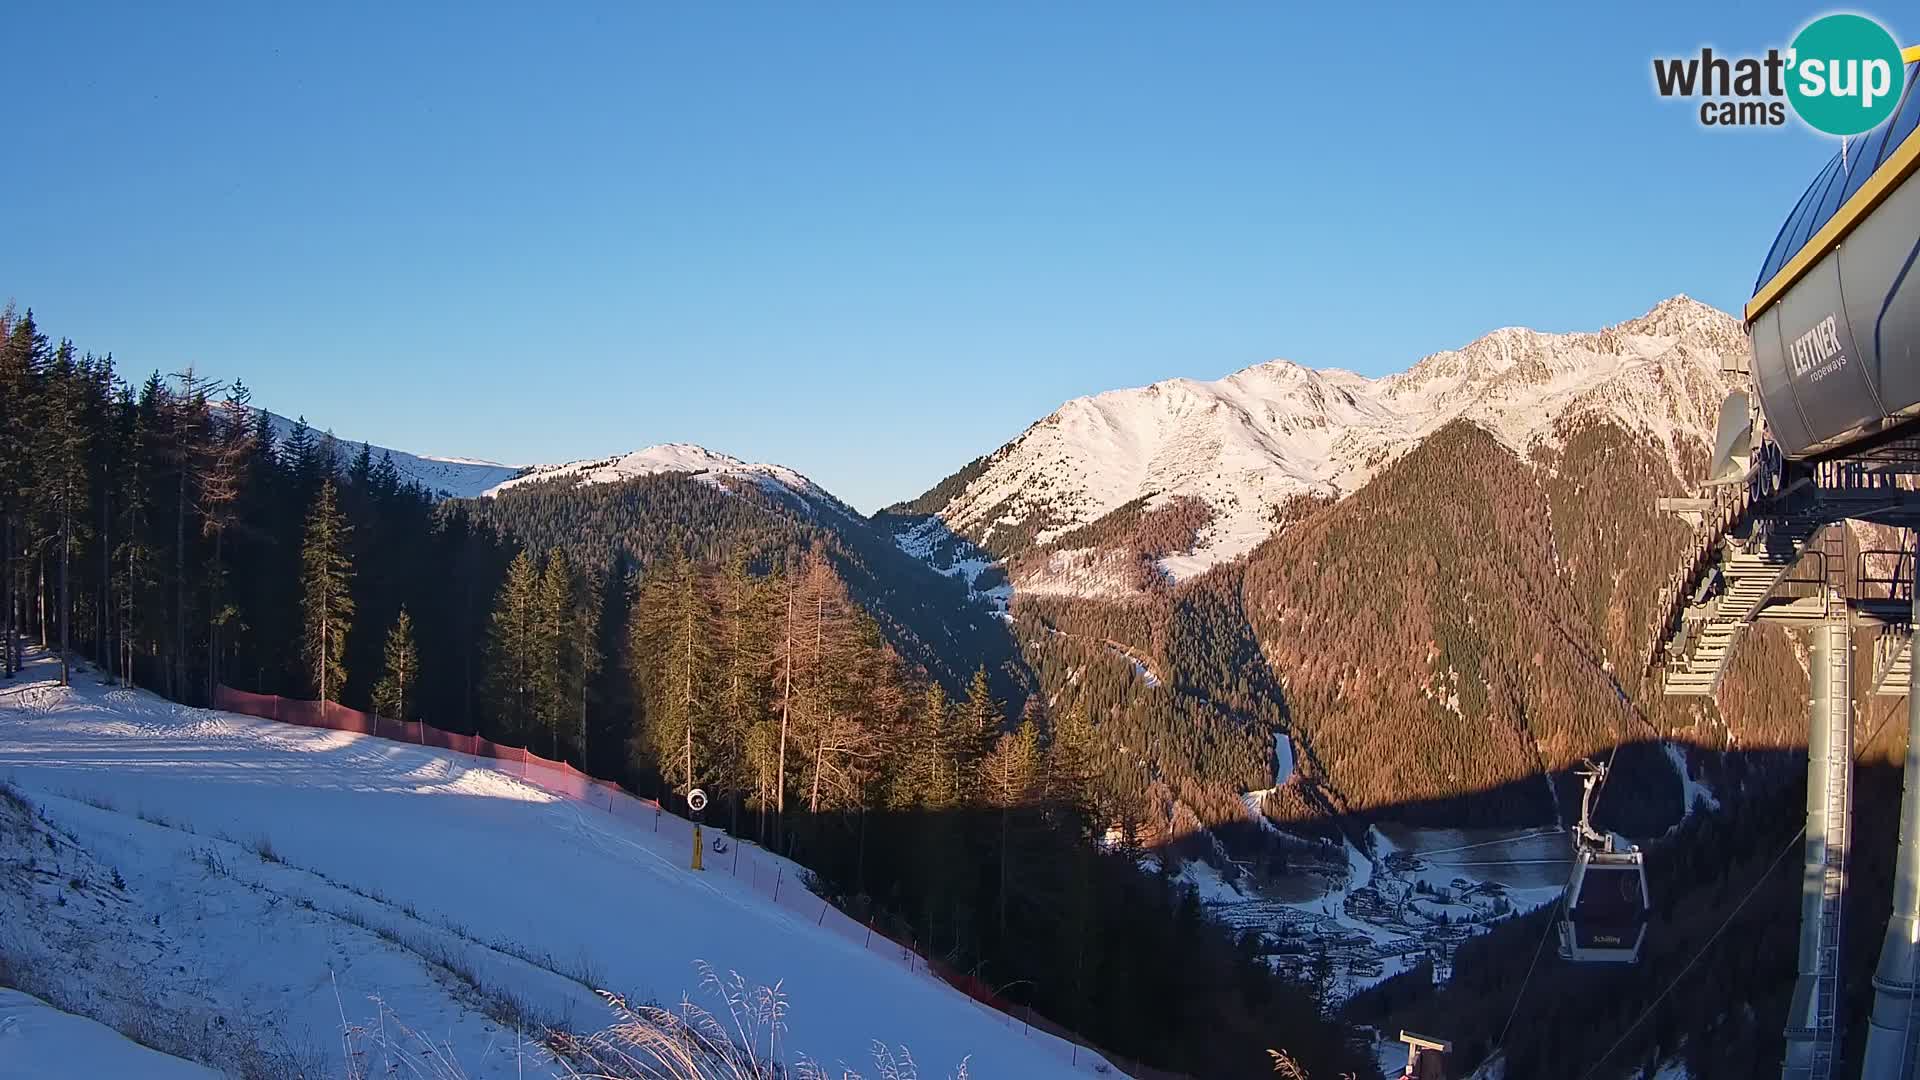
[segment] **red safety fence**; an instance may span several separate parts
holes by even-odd
[[[1084,1039],[1032,1012],[1030,1008],[1004,1001],[976,976],[919,954],[913,942],[902,942],[875,926],[875,920],[859,921],[810,890],[790,862],[712,826],[702,826],[703,842],[722,841],[701,853],[706,871],[730,874],[794,918],[832,932],[855,947],[892,957],[911,971],[922,972],[956,988],[997,1019],[1057,1054],[1063,1062],[1076,1066],[1084,1056],[1094,1065],[1102,1058],[1116,1069],[1143,1080],[1187,1080],[1180,1074],[1165,1072],[1099,1051]],[[447,732],[424,723],[388,719],[328,702],[315,702],[251,693],[218,685],[213,704],[216,709],[309,727],[337,730],[456,752],[496,762],[498,770],[566,800],[606,812],[612,817],[652,831],[690,865],[695,824],[664,809],[657,800],[635,796],[615,784],[593,778],[566,763],[546,759],[526,749],[498,744],[478,736]]]

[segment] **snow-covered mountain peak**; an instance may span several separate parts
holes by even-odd
[[[774,464],[753,463],[688,442],[651,445],[628,453],[551,465],[533,466],[517,476],[488,488],[483,494],[490,497],[526,484],[563,479],[585,485],[615,483],[663,473],[683,473],[726,490],[732,482],[750,482],[773,494],[796,501],[808,508],[824,506],[849,515],[853,512],[823,488],[795,470]]]
[[[1722,363],[1748,347],[1734,318],[1681,295],[1617,326],[1591,333],[1548,333],[1515,326],[1495,330],[1457,349],[1430,354],[1402,372],[1378,378],[1275,359],[1212,381],[1175,379],[1071,400],[998,451],[936,514],[955,532],[1002,553],[1045,544],[1134,500],[1146,498],[1150,510],[1182,495],[1204,499],[1214,514],[1191,552],[1162,559],[1161,569],[1178,578],[1249,551],[1271,532],[1276,510],[1295,494],[1342,496],[1360,488],[1387,464],[1454,419],[1467,419],[1485,428],[1522,455],[1558,437],[1567,419],[1590,414],[1611,420],[1659,445],[1678,469],[1686,440],[1708,440],[1722,385]],[[1047,592],[1047,581],[1029,578],[1019,586]]]

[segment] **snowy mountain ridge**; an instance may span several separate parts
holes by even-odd
[[[524,485],[549,480],[570,480],[583,485],[614,483],[661,473],[684,473],[726,491],[733,482],[751,482],[770,494],[788,499],[810,515],[823,507],[854,518],[858,514],[827,490],[795,470],[775,464],[750,462],[691,443],[655,444],[627,453],[555,464],[516,466],[478,458],[426,455],[339,438],[315,428],[315,438],[333,438],[337,463],[344,469],[365,444],[375,461],[389,454],[403,482],[414,483],[438,498],[490,498]],[[267,418],[276,444],[283,444],[299,422],[266,410],[256,410]]]
[[[616,483],[660,473],[683,473],[725,490],[731,482],[753,483],[770,494],[793,500],[808,510],[823,506],[853,517],[855,513],[836,497],[800,473],[780,465],[747,462],[691,443],[657,444],[624,454],[551,465],[536,465],[481,492],[488,498],[527,484],[553,480],[568,480],[585,485]]]
[[[489,488],[523,472],[523,468],[482,459],[423,455],[365,443],[375,461],[389,454],[403,482],[412,482],[439,498],[464,498],[477,496]],[[266,417],[276,444],[282,446],[298,422],[267,410],[256,410]],[[334,438],[336,460],[343,468],[352,461],[362,443],[333,437],[331,433],[314,429],[315,438]]]
[[[1176,379],[1071,400],[983,460],[975,476],[933,513],[953,532],[1003,556],[1048,543],[1142,497],[1150,510],[1183,495],[1205,500],[1214,515],[1189,551],[1163,557],[1158,564],[1177,580],[1245,554],[1272,533],[1276,511],[1293,495],[1345,497],[1446,423],[1462,418],[1484,427],[1523,458],[1542,445],[1555,445],[1570,421],[1589,416],[1613,421],[1647,439],[1678,464],[1688,443],[1709,441],[1718,403],[1726,389],[1719,370],[1748,347],[1735,318],[1687,297],[1675,296],[1637,318],[1597,332],[1547,333],[1517,327],[1496,330],[1461,348],[1428,355],[1405,371],[1376,378],[1276,359],[1212,381]],[[1081,592],[1085,583],[1051,582],[1043,569],[1014,583],[1038,592]]]

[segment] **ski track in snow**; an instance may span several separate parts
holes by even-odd
[[[354,1024],[377,1018],[377,996],[396,1020],[450,1044],[473,1078],[519,1076],[508,1033],[419,954],[442,951],[576,1030],[595,1030],[613,1019],[576,973],[636,1001],[701,1002],[695,961],[785,989],[790,1005],[786,1052],[866,1070],[873,1040],[909,1048],[925,1070],[942,1076],[965,1060],[974,1076],[1047,1076],[1076,1072],[1055,1050],[931,976],[825,929],[725,873],[692,874],[649,828],[564,801],[453,752],[173,705],[143,692],[107,689],[84,667],[69,691],[48,684],[52,666],[43,660],[0,698],[0,775],[75,839],[63,858],[100,880],[124,874],[124,895],[94,883],[65,908],[49,908],[62,882],[25,897],[0,890],[0,928],[38,924],[46,932],[39,961],[80,999],[111,1015],[136,987],[197,1013],[225,1016],[279,1033],[287,1054],[324,1059],[328,1076],[339,1073],[342,1013]],[[63,924],[42,912],[80,911],[96,900],[115,916]],[[265,861],[253,849],[264,840],[283,862]],[[1078,1071],[1092,1071],[1093,1055],[1082,1052]]]

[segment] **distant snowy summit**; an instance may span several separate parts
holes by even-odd
[[[934,514],[950,531],[1004,557],[1049,544],[1139,499],[1149,511],[1186,496],[1204,501],[1212,515],[1190,550],[1160,559],[1162,572],[1179,579],[1245,554],[1270,535],[1288,499],[1299,495],[1344,498],[1451,420],[1466,419],[1487,429],[1523,458],[1562,439],[1572,422],[1588,416],[1615,422],[1679,465],[1691,444],[1708,442],[1724,387],[1720,368],[1748,348],[1735,318],[1682,295],[1634,319],[1594,333],[1545,333],[1522,328],[1498,329],[1461,348],[1428,355],[1403,372],[1375,378],[1276,359],[1213,381],[1176,379],[1074,399],[911,505]],[[1082,586],[1030,574],[1014,585],[1039,591],[1086,592]]]
[[[550,481],[568,481],[582,485],[612,484],[647,476],[670,473],[684,474],[724,489],[735,483],[750,483],[775,496],[799,503],[810,512],[822,506],[852,516],[854,512],[829,492],[795,470],[779,465],[749,462],[693,444],[673,443],[654,445],[624,454],[552,465],[535,465],[482,491],[488,498],[525,485]]]
[[[555,464],[515,466],[482,459],[418,454],[341,438],[310,426],[315,439],[333,438],[337,463],[345,469],[365,444],[375,462],[389,454],[402,481],[416,484],[433,496],[444,499],[494,497],[506,491],[542,481],[569,481],[583,485],[609,484],[664,473],[681,473],[728,491],[734,483],[748,482],[810,514],[823,508],[857,518],[853,509],[800,473],[784,466],[749,462],[690,443],[658,444],[624,454]],[[269,421],[276,444],[283,444],[299,422],[274,413],[258,409]]]

